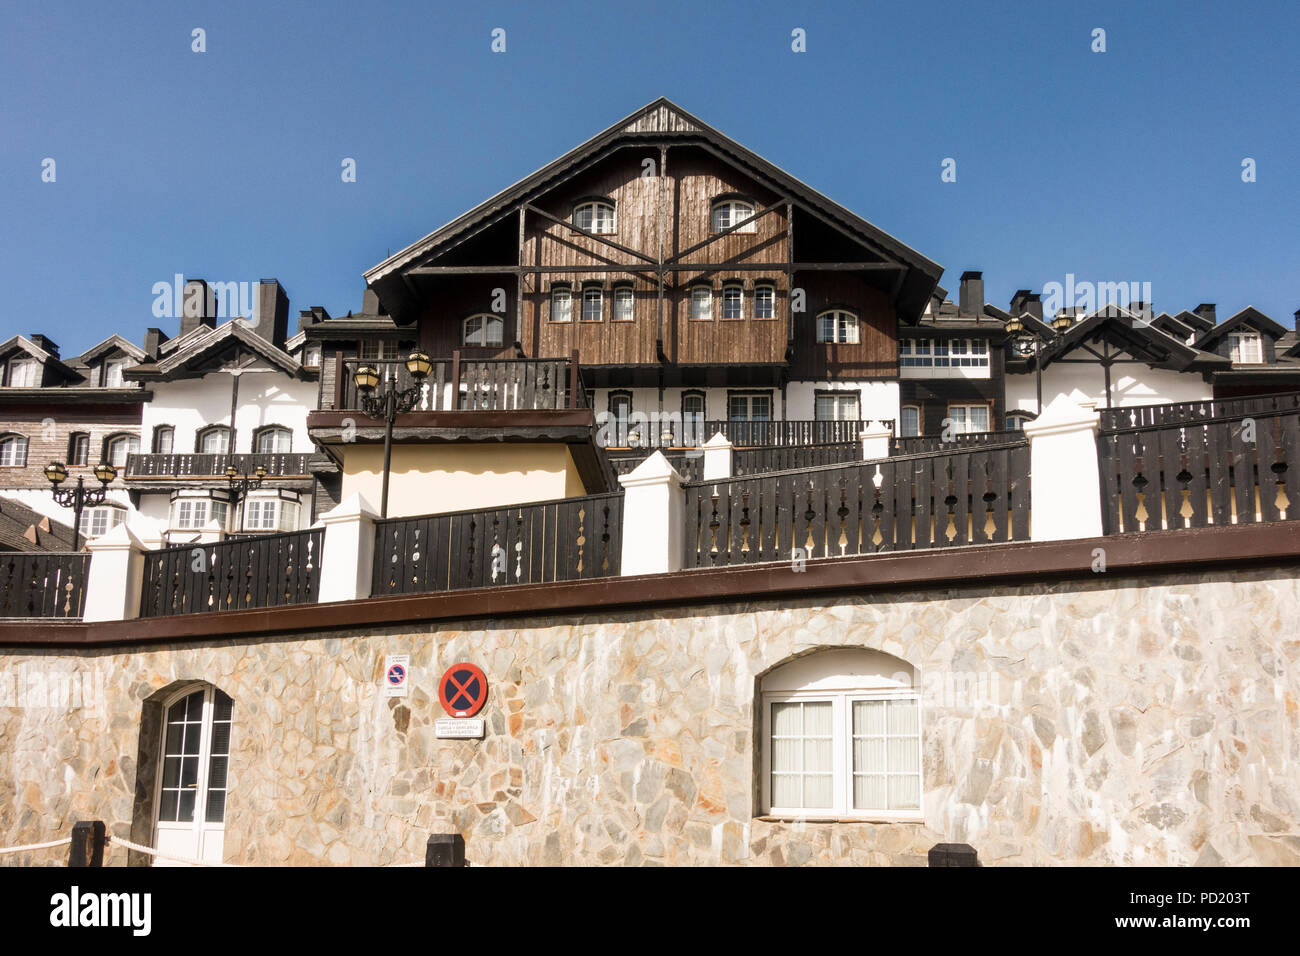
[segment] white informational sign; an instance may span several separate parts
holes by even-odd
[[[439,739],[482,739],[485,734],[485,722],[483,718],[442,718],[435,721],[435,737]]]
[[[406,697],[408,693],[410,667],[409,662],[409,655],[389,655],[385,657],[383,681],[386,697]]]

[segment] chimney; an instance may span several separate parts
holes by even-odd
[[[314,318],[313,324],[325,321],[329,321],[331,317],[326,309],[320,306],[314,306],[310,308]]]
[[[959,314],[970,316],[982,316],[984,309],[984,285],[981,272],[975,271],[966,271],[961,276],[959,298]]]
[[[1010,305],[1009,312],[1014,317],[1018,317],[1027,312],[1040,321],[1043,321],[1043,309],[1039,295],[1026,289],[1017,291],[1013,296]]]
[[[363,294],[363,303],[361,312],[365,315],[382,315],[387,314],[380,303],[377,293],[371,288],[367,287]]]
[[[1293,327],[1298,331],[1300,331],[1300,310],[1297,310],[1293,315],[1294,322]]]
[[[55,359],[59,359],[59,346],[43,334],[33,333],[28,338],[39,348],[48,353]]]
[[[284,289],[275,278],[260,280],[258,288],[251,330],[278,348],[283,348],[287,336],[289,301]]]
[[[1204,303],[1197,306],[1193,311],[1196,314],[1209,322],[1212,326],[1217,324],[1216,311],[1216,304],[1210,303]]]
[[[316,324],[316,315],[312,310],[308,309],[300,310],[298,321],[297,331],[301,332],[305,329]]]
[[[148,328],[145,335],[143,349],[147,357],[151,361],[157,361],[160,353],[160,345],[168,341],[168,337],[157,328]]]
[[[192,279],[186,281],[183,287],[180,335],[184,335],[202,326],[214,328],[217,308],[215,293],[203,279]]]

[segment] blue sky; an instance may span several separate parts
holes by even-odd
[[[173,334],[176,320],[152,317],[153,285],[178,273],[222,282],[278,277],[296,310],[322,304],[335,316],[360,307],[364,270],[660,95],[675,102],[947,268],[942,284],[954,294],[962,270],[983,269],[988,300],[1005,308],[1014,289],[1075,280],[1150,282],[1157,311],[1217,302],[1221,319],[1251,303],[1289,327],[1300,298],[1300,3],[1095,3],[1057,4],[658,3],[584,3],[8,4],[0,17],[0,335],[44,331],[72,356],[116,330],[138,343],[149,324]],[[506,29],[506,53],[491,53],[491,30]],[[357,182],[341,182],[343,158],[356,159]],[[191,52],[191,30],[206,30],[206,53]],[[943,159],[956,159],[957,182],[941,182]],[[790,50],[794,28],[806,30],[807,53]],[[1106,53],[1091,52],[1095,28],[1105,29]],[[1256,162],[1256,182],[1242,182],[1242,160]],[[55,159],[55,182],[41,182],[45,158]]]

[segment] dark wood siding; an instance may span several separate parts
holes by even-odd
[[[805,291],[805,312],[795,314],[795,353],[790,378],[798,380],[823,380],[897,377],[897,341],[895,335],[896,319],[884,293],[849,273],[804,273],[795,275],[795,288]],[[821,344],[816,341],[817,315],[831,308],[844,308],[859,316],[859,344]]]

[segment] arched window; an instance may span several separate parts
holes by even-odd
[[[28,439],[23,436],[10,434],[0,438],[0,467],[23,467],[27,464]]]
[[[572,317],[572,293],[570,287],[557,285],[551,290],[550,322],[565,323],[570,322]]]
[[[691,288],[689,294],[689,317],[692,319],[707,320],[712,318],[712,289],[707,285],[698,285]]]
[[[769,283],[755,284],[754,295],[754,319],[775,319],[775,286]]]
[[[712,205],[712,232],[721,232],[753,216],[755,212],[755,208],[752,202],[740,198],[729,197],[720,199]],[[755,233],[756,222],[749,222],[735,231],[742,233]]]
[[[739,283],[729,283],[723,286],[722,295],[722,319],[740,319],[744,318],[743,309],[743,289]]]
[[[503,345],[504,321],[501,316],[489,314],[478,314],[466,318],[463,323],[462,345],[473,347],[486,347],[499,346]]]
[[[1025,424],[1034,420],[1037,416],[1033,413],[1017,409],[1007,413],[1005,417],[1005,428],[1010,431],[1017,430],[1023,430]]]
[[[229,450],[230,429],[226,426],[213,426],[202,430],[198,433],[196,441],[196,452],[203,454],[227,454]]]
[[[255,452],[263,454],[286,454],[290,452],[292,445],[292,433],[289,429],[276,425],[270,425],[259,429],[255,435]]]
[[[612,321],[634,321],[634,306],[635,298],[632,286],[619,286],[614,289]]]
[[[603,310],[604,306],[603,289],[598,285],[586,285],[582,291],[582,307],[581,320],[588,322],[598,322],[603,320]]]
[[[214,862],[222,862],[233,708],[233,699],[217,688],[206,684],[189,686],[165,701],[157,780],[155,832],[156,848],[171,855]]]
[[[139,437],[134,435],[120,435],[111,437],[106,441],[104,459],[119,470],[123,469],[126,465],[128,456],[139,452]]]
[[[817,318],[817,343],[832,343],[855,344],[859,343],[859,329],[858,316],[846,310],[834,309],[821,312]]]
[[[920,819],[922,807],[920,702],[915,670],[904,661],[878,651],[853,648],[821,651],[795,659],[761,677],[759,699],[762,711],[761,802],[765,814],[805,817],[899,819]]]
[[[173,450],[174,438],[174,428],[169,425],[160,425],[154,427],[152,441],[152,452],[158,454],[171,454]]]
[[[69,440],[67,461],[70,466],[88,466],[89,459],[90,436],[86,433],[74,433],[69,436]]]
[[[582,231],[594,234],[613,234],[616,230],[615,209],[611,202],[594,200],[583,202],[575,207],[573,217],[574,226]]]

